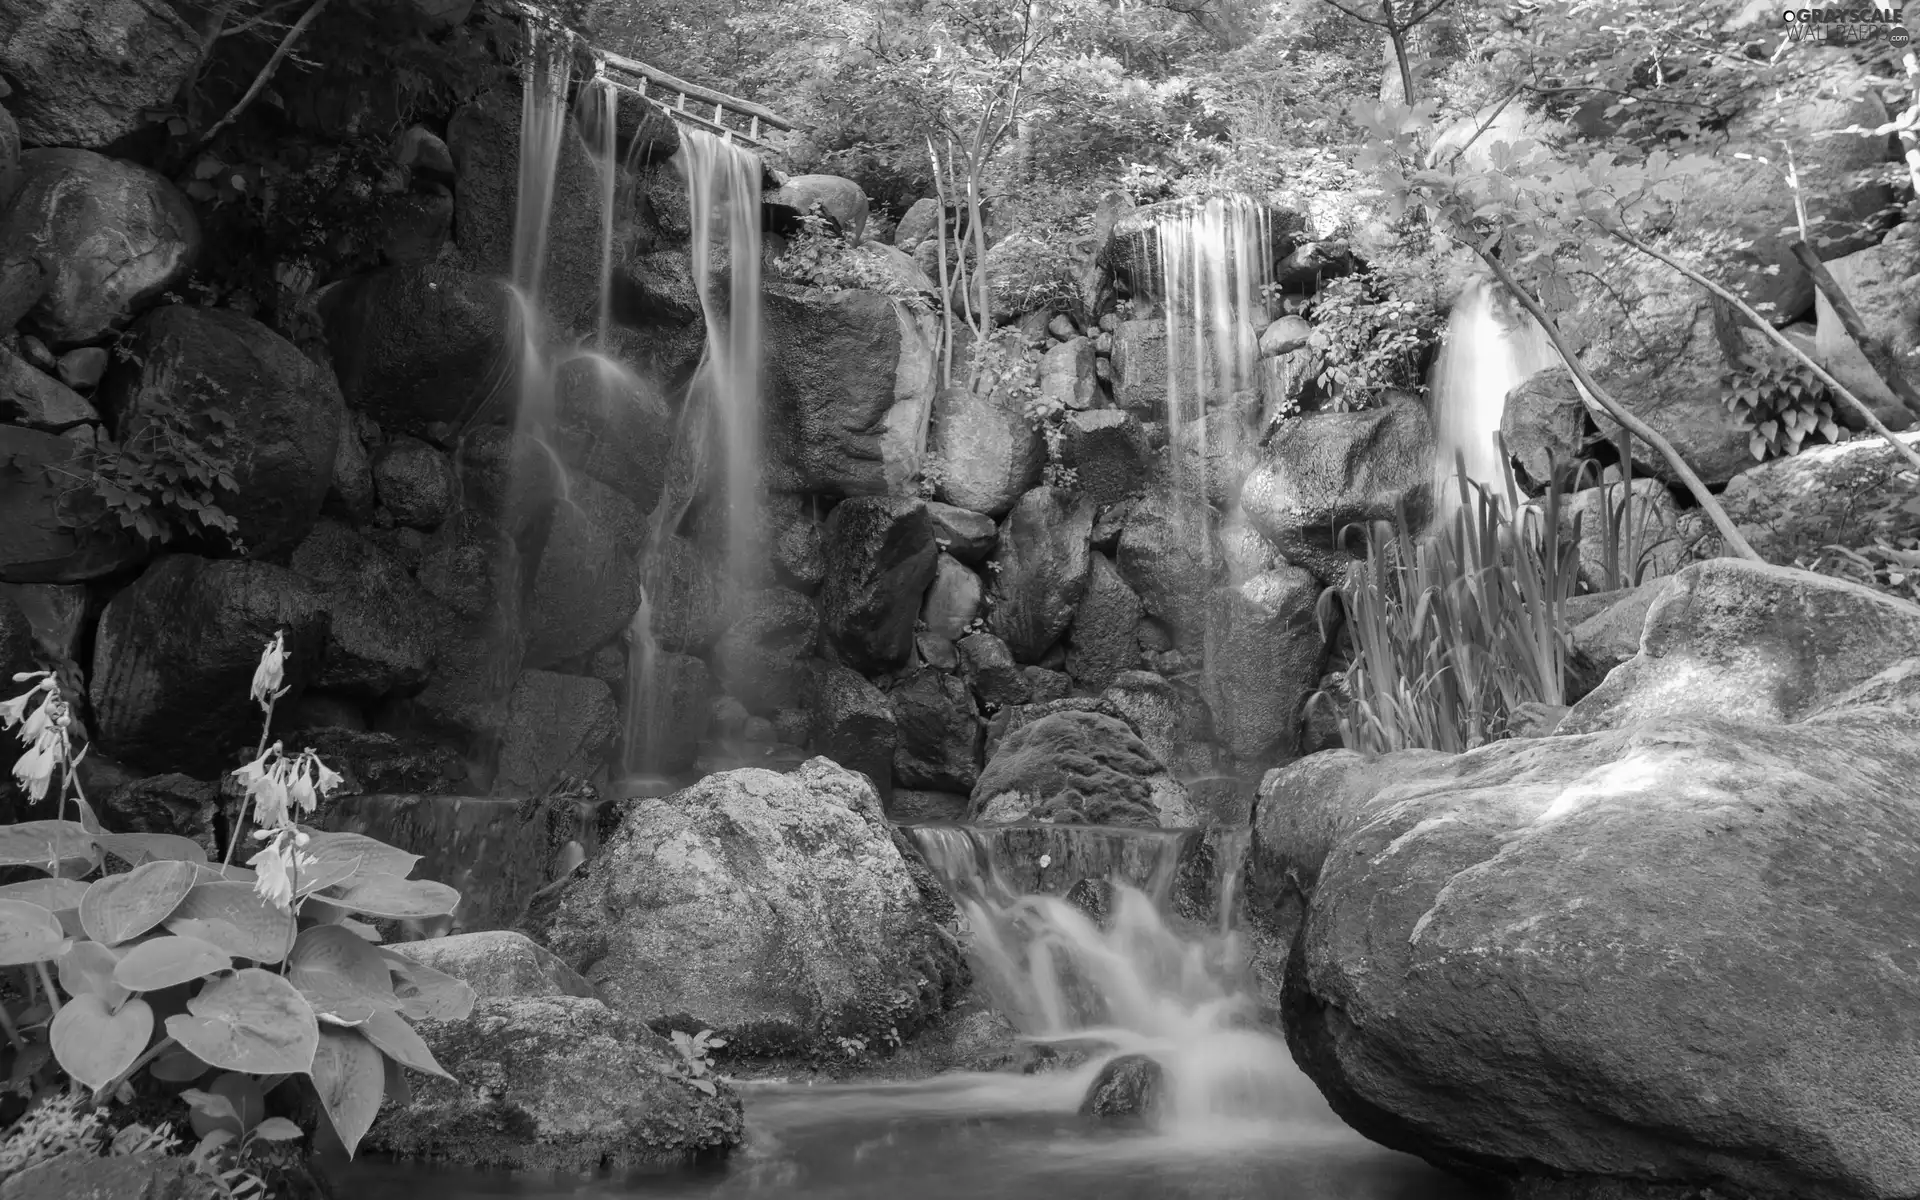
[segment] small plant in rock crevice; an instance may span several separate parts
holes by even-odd
[[[1847,433],[1836,423],[1836,401],[1827,386],[1800,363],[1782,366],[1769,364],[1750,367],[1746,372],[1727,380],[1727,407],[1744,419],[1749,428],[1749,451],[1756,460],[1796,455],[1808,440],[1816,436],[1828,442],[1846,441]]]
[[[717,1095],[717,1085],[710,1076],[712,1066],[711,1051],[726,1047],[727,1039],[717,1037],[712,1030],[703,1030],[691,1035],[682,1030],[673,1030],[670,1035],[673,1046],[681,1058],[680,1075],[692,1086],[711,1097]]]
[[[1444,314],[1432,297],[1419,295],[1420,289],[1394,289],[1389,293],[1368,276],[1353,275],[1322,281],[1308,313],[1314,329],[1309,343],[1317,353],[1320,372],[1315,382],[1334,412],[1374,407],[1389,391],[1419,392],[1424,392],[1423,367],[1444,326]]]
[[[34,820],[0,828],[0,866],[42,870],[47,876],[0,887],[0,968],[20,968],[25,1007],[0,1013],[13,1080],[37,1103],[9,1135],[23,1136],[44,1106],[60,1101],[89,1114],[108,1102],[174,1098],[186,1106],[199,1143],[190,1158],[234,1196],[252,1195],[244,1162],[255,1145],[305,1136],[291,1121],[267,1112],[272,1097],[297,1077],[351,1155],[386,1097],[406,1103],[404,1068],[447,1077],[410,1021],[463,1019],[475,1000],[468,985],[377,945],[378,933],[358,918],[409,920],[448,915],[460,897],[451,887],[407,878],[419,857],[362,835],[320,832],[297,824],[340,779],[309,751],[290,756],[273,743],[235,773],[247,796],[230,841],[227,864],[213,864],[198,843],[170,834],[107,834],[80,790],[72,767],[82,758],[57,684],[46,673],[22,673],[28,692],[0,706],[0,726],[17,727],[29,747],[13,771],[31,800],[43,803],[57,776],[62,814],[71,802],[79,819]],[[266,646],[251,687],[265,726],[284,689],[284,631]],[[245,868],[228,865],[250,812],[260,847]]]
[[[932,301],[921,291],[905,285],[876,258],[848,244],[821,212],[817,201],[813,213],[801,216],[802,231],[788,240],[787,251],[773,261],[773,269],[795,283],[828,291],[861,290],[876,292],[900,301],[919,314],[933,311]]]

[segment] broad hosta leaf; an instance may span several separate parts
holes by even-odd
[[[190,1123],[196,1136],[203,1138],[215,1130],[224,1130],[237,1138],[245,1135],[264,1119],[266,1106],[264,1093],[259,1082],[244,1074],[229,1072],[218,1076],[206,1090],[190,1089],[181,1095],[190,1107]]]
[[[58,979],[60,987],[70,996],[89,994],[100,996],[110,1009],[128,997],[129,990],[114,982],[114,970],[120,958],[118,951],[91,941],[81,941],[72,944],[58,962]]]
[[[359,870],[371,874],[389,874],[405,878],[420,860],[418,856],[361,834],[342,832],[319,832],[307,830],[311,837],[302,851],[322,862],[359,860]]]
[[[401,919],[434,917],[452,914],[460,895],[456,889],[433,881],[409,880],[391,874],[374,874],[363,871],[349,882],[331,890],[324,900],[339,908],[378,918]]]
[[[93,834],[95,842],[105,851],[133,865],[139,865],[152,861],[177,861],[204,864],[208,861],[205,848],[188,838],[170,834],[135,833],[131,834]]]
[[[256,1125],[251,1132],[256,1139],[268,1141],[288,1141],[297,1140],[305,1136],[304,1131],[292,1121],[283,1117],[270,1117]]]
[[[294,917],[261,899],[250,884],[235,882],[202,882],[195,885],[170,918],[166,927],[175,934],[197,937],[217,945],[232,956],[266,964],[281,962],[294,939]]]
[[[385,1095],[394,1105],[404,1108],[412,1103],[412,1092],[410,1080],[405,1069],[398,1063],[382,1055],[382,1061],[385,1079]]]
[[[359,859],[320,862],[301,871],[295,893],[296,897],[305,897],[326,888],[335,886],[353,877],[359,871]]]
[[[390,969],[379,950],[349,930],[336,925],[316,925],[301,931],[289,960],[288,978],[298,987],[320,1017],[355,1026],[368,1020],[375,1012],[396,1010],[399,1003],[394,994]]]
[[[154,1078],[163,1082],[190,1083],[200,1079],[211,1067],[183,1047],[176,1045],[163,1052],[147,1068]]]
[[[80,920],[89,937],[106,945],[115,945],[147,931],[172,914],[196,884],[197,873],[193,864],[173,861],[147,863],[127,873],[97,880],[90,886],[80,905]]]
[[[85,881],[66,878],[49,877],[0,886],[0,899],[25,900],[57,913],[67,909],[77,909],[89,886]]]
[[[134,1062],[149,1043],[154,1023],[152,1011],[144,1001],[132,999],[113,1014],[98,995],[84,994],[69,1000],[53,1018],[49,1035],[55,1057],[68,1074],[97,1091],[113,1081]]]
[[[327,1028],[322,1030],[311,1073],[313,1084],[326,1113],[350,1157],[376,1117],[386,1090],[387,1063],[380,1051],[357,1031]]]
[[[407,1021],[393,1011],[379,1011],[357,1030],[379,1050],[406,1067],[452,1081],[453,1077],[440,1067],[426,1043]]]
[[[184,983],[229,968],[232,964],[230,955],[217,945],[196,937],[174,935],[156,938],[132,947],[115,967],[113,973],[114,982],[131,991],[151,991]]]
[[[260,968],[248,968],[212,983],[187,1003],[190,1015],[173,1016],[166,1021],[167,1032],[180,1044],[214,1067],[255,1074],[304,1073],[310,1068],[318,1036],[318,1023],[310,1006],[290,982]]]
[[[475,998],[474,990],[463,981],[391,951],[381,951],[395,975],[394,992],[400,1003],[400,1012],[410,1020],[463,1020],[471,1013]]]
[[[58,919],[51,911],[39,905],[22,900],[0,900],[0,966],[24,965],[51,960],[61,955],[67,937]]]
[[[242,866],[205,863],[196,864],[199,875],[198,882],[239,882],[251,885],[257,881],[257,873],[250,869]]]
[[[94,836],[77,822],[57,820],[35,820],[0,827],[0,866],[31,866],[45,868],[51,863],[80,861],[93,862],[99,859]]]

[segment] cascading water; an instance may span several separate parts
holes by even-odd
[[[1429,394],[1436,435],[1438,494],[1444,511],[1460,501],[1454,478],[1458,461],[1464,461],[1467,477],[1501,495],[1504,472],[1497,441],[1508,393],[1527,378],[1557,361],[1548,337],[1530,316],[1502,298],[1491,281],[1483,278],[1468,284],[1451,309],[1444,341],[1430,378]]]
[[[1284,1042],[1259,1025],[1257,1000],[1246,970],[1246,949],[1233,917],[1236,883],[1245,845],[1220,847],[1217,927],[1183,930],[1169,916],[1168,895],[1187,841],[1176,837],[1155,837],[1151,862],[1134,864],[1134,880],[1112,877],[1109,913],[1104,925],[1060,896],[1021,892],[996,860],[993,840],[974,829],[926,826],[911,831],[915,841],[948,888],[967,924],[970,956],[997,1007],[1026,1039],[1041,1043],[1081,1045],[1105,1051],[1075,1081],[1080,1084],[1114,1054],[1141,1053],[1161,1064],[1166,1088],[1160,1111],[1161,1131],[1185,1141],[1258,1140],[1314,1128],[1324,1131],[1342,1128],[1314,1086],[1296,1067]],[[1093,839],[1112,831],[1086,830]]]
[[[664,548],[700,495],[702,482],[717,474],[721,485],[717,501],[725,511],[723,596],[743,597],[756,577],[761,499],[762,164],[757,155],[716,134],[683,128],[678,158],[686,180],[692,231],[692,271],[707,330],[706,352],[682,409],[679,441],[688,448],[694,470],[670,484],[654,511],[648,552],[641,566],[643,602],[629,629],[628,693],[625,767],[630,776],[659,776],[674,690],[652,623],[669,588],[673,562]],[[728,269],[724,293],[715,278],[716,225],[724,232]]]

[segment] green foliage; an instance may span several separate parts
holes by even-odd
[[[1749,449],[1756,460],[1796,455],[1806,440],[1816,435],[1828,442],[1843,441],[1846,436],[1835,420],[1836,399],[1828,387],[1805,366],[1796,362],[1787,365],[1761,364],[1727,380],[1729,409],[1744,418],[1750,428]]]
[[[1347,578],[1321,595],[1321,624],[1329,634],[1342,622],[1353,654],[1339,688],[1317,693],[1311,702],[1333,708],[1345,746],[1371,753],[1422,747],[1458,753],[1507,735],[1524,705],[1563,705],[1569,638],[1562,608],[1579,586],[1579,545],[1561,536],[1561,490],[1552,488],[1540,506],[1523,506],[1510,474],[1505,497],[1467,479],[1462,471],[1457,480],[1461,502],[1450,518],[1425,537],[1415,537],[1404,511],[1397,523],[1368,530],[1366,559],[1350,568]]]
[[[727,1046],[727,1040],[715,1036],[712,1030],[702,1030],[692,1036],[681,1030],[672,1030],[670,1036],[675,1049],[680,1056],[680,1073],[691,1085],[709,1096],[717,1095],[717,1087],[710,1075],[712,1065],[710,1052]]]
[[[223,389],[217,381],[196,375],[183,394],[149,387],[134,401],[121,443],[95,442],[84,484],[105,509],[103,513],[74,521],[83,528],[108,518],[152,544],[211,533],[238,549],[237,520],[221,506],[222,497],[239,494],[228,437],[236,422],[221,405]],[[72,511],[86,512],[85,506],[67,506]]]
[[[1610,482],[1596,463],[1580,463],[1567,490],[1577,493],[1589,487],[1603,487],[1603,501],[1596,506],[1600,526],[1597,539],[1601,552],[1599,564],[1586,563],[1588,588],[1595,593],[1641,586],[1655,570],[1657,553],[1677,538],[1675,531],[1663,525],[1658,508],[1644,501],[1634,487],[1629,435],[1623,431],[1618,439],[1621,475]],[[1584,509],[1574,517],[1571,541],[1581,544],[1587,514]]]
[[[1323,282],[1316,294],[1310,314],[1314,329],[1310,342],[1322,363],[1317,386],[1332,399],[1329,407],[1339,412],[1376,406],[1391,391],[1423,392],[1425,363],[1444,326],[1445,312],[1431,286],[1390,290],[1374,275],[1352,275]]]
[[[816,212],[802,216],[803,231],[788,240],[787,249],[772,264],[774,270],[792,282],[829,291],[850,290],[874,291],[901,301],[917,312],[930,312],[934,304],[924,292],[903,283],[878,257],[881,251],[849,246],[844,238],[835,234],[815,203]]]

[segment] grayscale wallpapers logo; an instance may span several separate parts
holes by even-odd
[[[1781,18],[1790,31],[1813,40],[1854,43],[1884,39],[1897,47],[1907,45],[1912,37],[1892,9],[1872,7],[1857,8],[1808,8],[1783,10]]]

